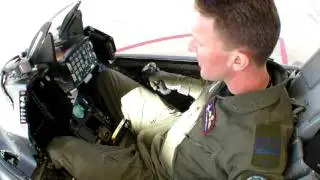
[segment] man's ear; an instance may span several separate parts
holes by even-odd
[[[245,69],[249,65],[250,61],[250,60],[247,54],[239,51],[235,51],[233,54],[232,59],[232,69],[235,71],[241,71]]]

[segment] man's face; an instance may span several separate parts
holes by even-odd
[[[196,53],[197,60],[200,68],[201,76],[203,79],[213,81],[220,80],[224,80],[232,74],[231,63],[230,65],[231,56],[231,52],[224,50],[222,41],[217,30],[214,27],[214,19],[205,17],[198,12],[196,22],[192,30],[192,35],[193,37],[189,45],[189,50]]]

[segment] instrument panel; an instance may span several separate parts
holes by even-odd
[[[98,62],[97,57],[94,51],[93,46],[88,37],[84,37],[81,41],[72,46],[69,50],[67,50],[64,56],[64,60],[61,63],[66,65],[70,73],[73,82],[76,87],[84,81],[87,82],[91,77],[91,72],[96,66]]]

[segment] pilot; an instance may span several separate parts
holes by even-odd
[[[293,129],[293,119],[289,98],[285,87],[288,80],[288,74],[280,65],[267,60],[276,45],[280,32],[280,21],[274,0],[195,0],[195,9],[198,15],[196,23],[192,30],[192,39],[189,46],[190,50],[196,54],[203,81],[161,71],[153,64],[149,64],[143,69],[153,71],[149,78],[151,87],[165,94],[168,89],[175,90],[183,94],[193,96],[195,100],[186,112],[180,112],[163,100],[156,94],[127,77],[110,69],[100,75],[97,84],[98,94],[95,98],[104,104],[115,120],[127,119],[131,121],[133,131],[136,135],[136,141],[126,147],[91,144],[74,137],[58,137],[51,141],[47,148],[50,156],[56,167],[63,167],[78,180],[99,179],[199,179],[257,179],[261,180],[270,179],[282,179],[288,157],[287,148]]]

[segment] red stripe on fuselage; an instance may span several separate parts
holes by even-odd
[[[131,45],[127,46],[117,49],[117,53],[120,53],[131,49],[136,48],[150,44],[157,43],[161,42],[175,39],[179,39],[189,37],[191,37],[191,34],[179,34],[181,35],[177,35],[164,37],[159,38],[146,41],[145,41]],[[288,59],[287,52],[284,40],[281,38],[279,38],[280,49],[281,53],[281,59],[283,64],[288,64]]]
[[[160,42],[165,41],[176,39],[184,38],[187,37],[191,37],[191,34],[179,34],[181,35],[177,35],[165,37],[155,39],[146,41],[131,45],[127,46],[117,49],[117,53],[125,51],[131,49],[143,46],[150,44],[156,43]]]

